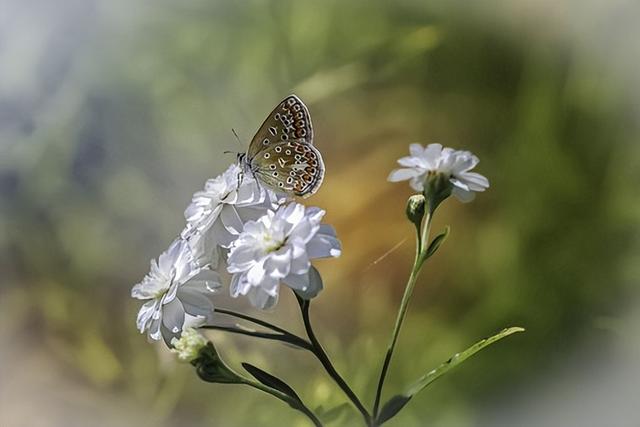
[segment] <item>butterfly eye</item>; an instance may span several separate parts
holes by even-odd
[[[282,140],[286,140],[288,139],[288,135],[285,133],[283,134],[282,135]]]
[[[270,157],[270,153],[265,153],[264,156],[265,159],[269,159]]]
[[[281,116],[280,113],[276,113],[274,116],[275,120],[280,120]]]
[[[282,151],[282,148],[278,146],[276,146],[275,149],[276,152],[279,153]]]
[[[287,179],[287,183],[289,184],[293,183],[293,179],[292,177],[288,177]]]
[[[296,105],[293,105],[292,109],[296,112],[299,112],[301,108],[299,104],[294,104]]]
[[[298,120],[302,120],[304,118],[304,114],[300,111],[301,112],[296,113],[295,118]]]
[[[296,174],[295,170],[291,170],[289,174],[290,174],[290,176],[294,177]]]
[[[273,172],[272,175],[273,177],[277,177],[278,176],[278,172]]]
[[[292,154],[291,153],[291,150],[285,150],[285,154],[288,155]]]
[[[269,131],[273,136],[276,136],[277,134],[277,129],[275,127],[271,127],[270,126]]]
[[[262,142],[262,144],[266,146],[267,145],[269,144],[269,140],[265,138]]]
[[[275,170],[276,169],[276,165],[274,164],[272,164],[269,166],[271,170]]]
[[[280,182],[279,181],[278,185],[281,189],[282,188],[284,187],[284,183]]]

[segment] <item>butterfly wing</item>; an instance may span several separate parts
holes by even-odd
[[[270,113],[253,138],[249,146],[247,154],[248,161],[250,161],[262,151],[271,146],[281,143],[291,141],[300,141],[311,146],[313,142],[313,131],[309,111],[303,102],[296,95],[289,95]]]
[[[257,178],[266,185],[277,191],[281,191],[298,196],[309,197],[318,190],[323,180],[325,167],[320,153],[315,147],[300,140],[295,140],[269,146],[260,152],[251,162],[251,168]]]

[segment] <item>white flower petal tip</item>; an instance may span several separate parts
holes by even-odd
[[[281,282],[298,292],[313,297],[321,290],[321,278],[311,263],[311,259],[340,256],[341,245],[332,226],[319,223],[326,212],[316,207],[307,208],[303,205],[293,202],[282,206],[275,210],[270,210],[256,221],[250,221],[245,224],[243,231],[231,245],[228,256],[228,271],[233,274],[230,290],[232,296],[247,295],[254,306],[264,309],[275,306]]]
[[[137,328],[142,333],[146,333],[151,340],[158,340],[162,337],[168,343],[182,331],[191,318],[209,318],[213,312],[213,304],[209,298],[212,293],[222,286],[218,273],[205,268],[198,267],[198,263],[194,261],[194,254],[188,242],[178,237],[171,245],[168,250],[161,254],[157,261],[152,261],[150,271],[140,283],[135,285],[132,290],[132,297],[146,301],[139,311],[137,318]]]
[[[479,158],[468,151],[456,150],[449,148],[444,148],[439,144],[430,144],[425,147],[415,143],[410,145],[410,156],[402,158],[398,160],[399,165],[404,167],[392,171],[386,180],[394,182],[409,180],[412,188],[417,191],[424,192],[424,183],[428,176],[438,174],[448,177],[454,188],[452,193],[462,202],[467,202],[472,200],[477,192],[485,191],[489,186],[489,180],[484,176],[474,172],[470,172],[479,162]]]

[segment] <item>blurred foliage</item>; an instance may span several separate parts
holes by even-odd
[[[525,326],[528,331],[490,349],[413,401],[389,426],[460,426],[473,425],[477,409],[494,396],[521,389],[566,357],[575,343],[590,338],[606,341],[608,334],[594,330],[598,318],[614,316],[635,294],[638,276],[636,244],[640,214],[638,128],[630,112],[630,99],[602,62],[560,40],[509,31],[439,2],[329,1],[143,2],[66,0],[62,2],[6,2],[7,17],[0,28],[0,224],[0,332],[16,342],[37,347],[49,369],[62,369],[72,386],[94,392],[96,401],[109,402],[113,417],[132,413],[137,425],[226,426],[307,424],[283,405],[250,390],[199,383],[190,368],[176,365],[162,349],[151,346],[135,331],[136,302],[129,299],[129,288],[146,273],[149,259],[158,255],[183,228],[183,211],[195,190],[235,159],[224,150],[242,150],[230,131],[234,127],[246,145],[266,114],[282,97],[294,91],[308,103],[327,167],[326,184],[310,202],[326,209],[345,246],[342,258],[321,263],[326,288],[311,309],[319,334],[338,366],[366,402],[372,402],[377,374],[412,259],[412,230],[403,213],[409,186],[387,184],[386,176],[411,142],[436,142],[473,151],[483,160],[477,170],[490,178],[493,187],[467,206],[448,200],[436,215],[434,231],[451,224],[451,235],[420,279],[386,388],[388,396],[470,344],[509,325]],[[213,334],[225,357],[238,363],[246,360],[289,380],[305,401],[331,408],[345,400],[309,355],[272,344]],[[301,330],[293,299],[286,297],[264,318]],[[246,303],[222,296],[220,304],[249,310]],[[405,238],[406,242],[381,261],[371,263]]]

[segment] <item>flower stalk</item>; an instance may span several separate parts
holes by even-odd
[[[388,370],[402,325],[404,321],[412,294],[420,271],[424,263],[428,257],[428,250],[429,246],[424,243],[428,242],[433,214],[433,213],[430,209],[426,215],[424,230],[421,232],[421,227],[416,226],[416,253],[410,275],[406,285],[389,344],[387,348],[376,391],[373,412],[375,418],[378,413],[382,391]]]
[[[330,359],[315,335],[311,323],[309,315],[309,301],[303,299],[296,295],[301,311],[306,332],[312,345],[312,352],[321,363],[331,378],[332,378],[362,415],[366,425],[370,426],[373,420],[371,415],[354,392],[336,370],[333,365]]]

